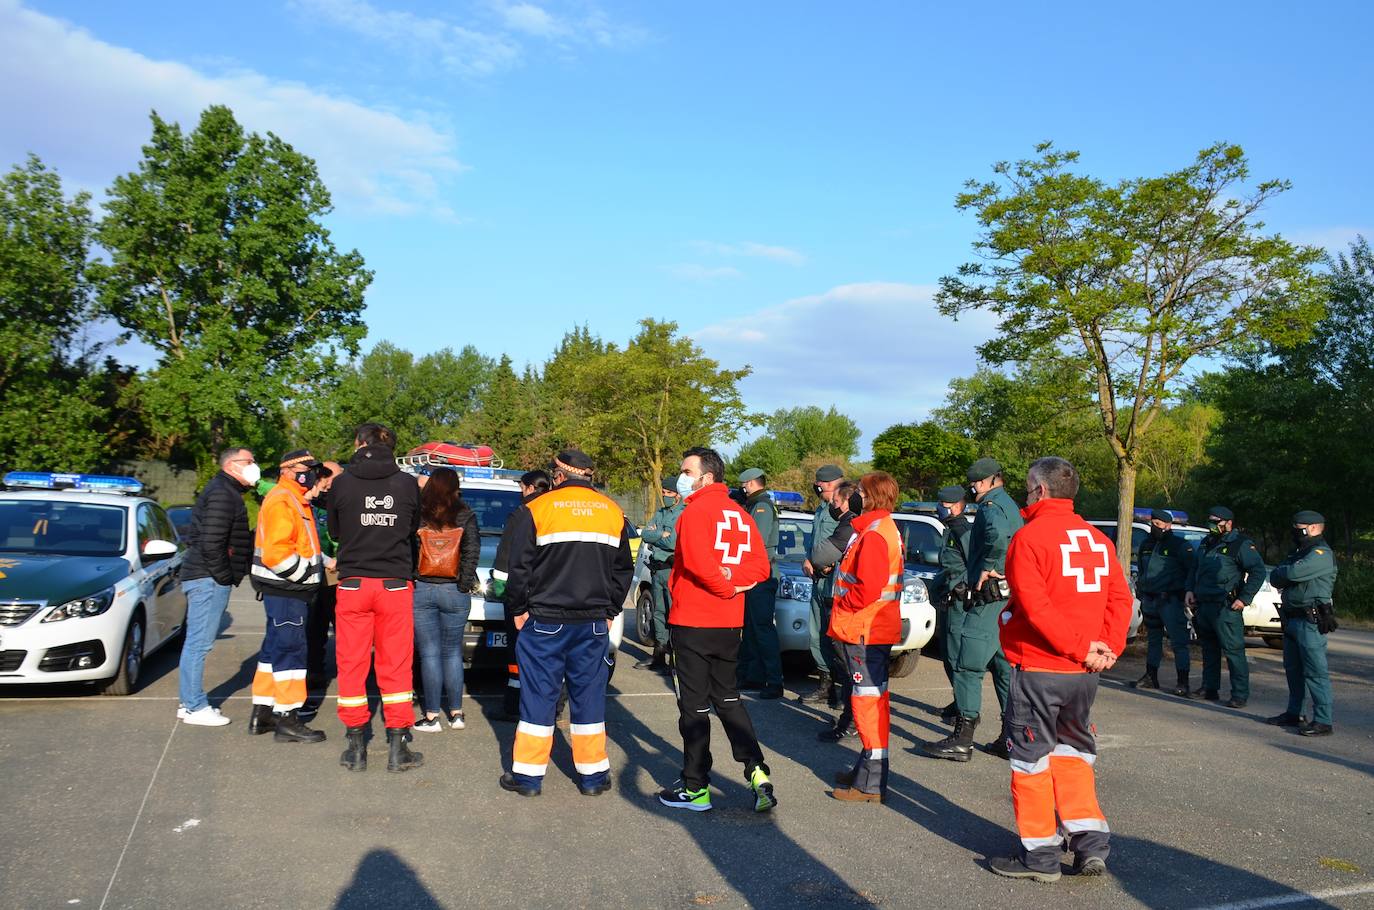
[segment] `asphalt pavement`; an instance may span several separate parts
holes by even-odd
[[[331,689],[315,722],[330,738],[320,745],[279,744],[246,734],[251,674],[263,629],[261,609],[246,588],[238,592],[206,670],[211,697],[235,722],[219,729],[178,724],[175,653],[153,655],[134,697],[101,697],[76,689],[0,689],[0,908],[327,908],[914,907],[1001,907],[1039,903],[1061,907],[1258,908],[1274,906],[1374,908],[1374,633],[1342,630],[1331,637],[1337,735],[1310,740],[1262,722],[1285,707],[1281,654],[1251,642],[1252,700],[1240,711],[1129,689],[1143,662],[1137,646],[1106,676],[1097,701],[1099,797],[1113,830],[1109,876],[1043,885],[997,878],[985,867],[986,857],[1013,851],[1008,764],[979,752],[967,765],[921,758],[914,749],[945,731],[931,711],[950,699],[939,661],[923,658],[912,675],[892,682],[892,784],[886,805],[839,804],[828,796],[831,773],[852,763],[857,742],[817,743],[827,713],[797,704],[794,694],[811,686],[801,673],[788,677],[789,699],[749,703],[781,800],[773,814],[754,815],[749,792],[717,724],[714,811],[698,814],[660,808],[653,794],[678,776],[681,755],[674,698],[667,679],[632,667],[640,647],[624,644],[608,704],[608,736],[614,788],[599,798],[577,793],[565,731],[559,731],[543,795],[528,800],[495,785],[510,752],[514,725],[491,721],[504,679],[470,673],[466,731],[414,735],[426,765],[406,774],[386,774],[384,738],[377,736],[367,773],[347,773],[337,763],[344,741]]]

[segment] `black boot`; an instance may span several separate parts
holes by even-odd
[[[275,717],[274,742],[283,742],[317,743],[326,740],[326,734],[322,731],[309,728],[299,717],[298,708]]]
[[[983,747],[983,751],[988,754],[1006,760],[1010,760],[1010,752],[1007,739],[1003,734],[1004,724],[999,724],[997,736]]]
[[[661,672],[667,668],[666,659],[666,651],[662,646],[656,645],[650,657],[640,661],[635,664],[635,669],[644,669],[657,671]]]
[[[1204,687],[1200,687],[1190,692],[1188,697],[1195,700],[1220,701],[1219,690],[1209,690]]]
[[[1180,672],[1177,676],[1177,684],[1175,688],[1171,690],[1171,694],[1180,697],[1189,697],[1190,691],[1189,674],[1186,672]]]
[[[276,725],[276,722],[271,705],[253,705],[247,730],[250,735],[259,735],[272,732]]]
[[[954,729],[948,737],[937,742],[922,744],[921,754],[934,758],[965,762],[970,760],[973,752],[973,736],[978,724],[979,717],[968,718],[961,715],[955,719]]]
[[[407,743],[409,728],[387,728],[387,735],[389,750],[387,770],[391,772],[404,772],[423,765],[423,754],[418,752],[412,752]]]
[[[1160,689],[1160,684],[1158,678],[1158,667],[1147,667],[1144,674],[1137,680],[1131,684],[1133,688],[1142,689]]]
[[[828,672],[822,671],[819,675],[819,680],[816,689],[809,693],[798,698],[799,702],[803,704],[821,704],[830,705],[833,698],[833,679]]]
[[[367,766],[367,735],[370,729],[366,726],[348,727],[346,733],[347,748],[341,755],[341,765],[351,771],[365,771]]]
[[[960,713],[956,702],[953,701],[940,710],[940,717],[942,722],[952,725]]]

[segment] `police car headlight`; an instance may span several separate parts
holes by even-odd
[[[907,604],[914,604],[929,603],[929,594],[925,583],[920,578],[906,580],[903,588],[901,602]]]
[[[41,622],[46,623],[63,621],[68,619],[94,616],[106,612],[112,605],[116,592],[112,586],[94,594],[73,600],[53,608]]]
[[[813,584],[812,580],[804,577],[783,576],[779,588],[779,594],[784,599],[806,602],[811,599]]]

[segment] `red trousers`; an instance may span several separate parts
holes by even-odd
[[[338,586],[335,621],[338,680],[338,716],[347,728],[366,726],[370,719],[366,682],[374,650],[376,679],[381,696],[385,726],[391,729],[411,727],[414,721],[412,702],[412,667],[414,643],[413,614],[413,585],[404,579],[341,578]]]

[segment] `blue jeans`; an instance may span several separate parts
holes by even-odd
[[[179,694],[181,705],[189,711],[196,711],[209,706],[203,683],[205,660],[218,634],[222,618],[227,608],[232,587],[218,584],[212,578],[206,577],[183,582],[181,586],[187,598],[186,630],[179,666]]]
[[[471,596],[458,590],[456,583],[435,584],[416,581],[413,601],[416,654],[420,661],[424,709],[427,715],[440,713],[443,693],[447,692],[450,710],[462,710],[463,664],[463,634],[471,609]]]

